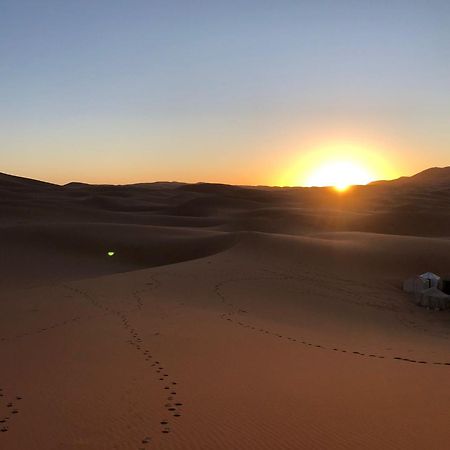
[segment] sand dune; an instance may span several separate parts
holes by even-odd
[[[218,252],[232,245],[238,237],[234,234],[199,229],[169,228],[141,225],[92,223],[80,223],[40,224],[11,226],[1,228],[0,244],[4,251],[0,260],[0,269],[3,275],[0,286],[4,288],[19,284],[41,285],[51,281],[68,280],[167,264],[201,257]],[[108,256],[108,251],[115,251],[113,257]]]
[[[240,187],[222,185],[162,183],[121,186],[92,186],[80,183],[58,186],[5,175],[0,176],[0,267],[2,275],[0,282],[0,448],[5,450],[216,449],[447,449],[450,436],[447,411],[450,398],[446,388],[450,371],[449,312],[434,312],[415,306],[400,289],[403,278],[422,271],[450,272],[449,169],[441,169],[396,182],[381,182],[340,194],[328,189]]]

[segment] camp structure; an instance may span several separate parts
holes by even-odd
[[[442,310],[450,308],[450,295],[445,294],[444,292],[435,287],[431,287],[414,296],[415,300],[415,303],[421,306],[436,310]]]
[[[417,305],[437,310],[450,309],[450,295],[442,290],[445,288],[447,292],[447,280],[443,280],[437,275],[431,272],[427,272],[416,277],[405,280],[403,284],[403,290],[413,295],[414,300]]]
[[[441,278],[437,275],[431,272],[427,272],[420,275],[419,278],[424,281],[425,284],[428,284],[428,287],[433,288],[431,287],[439,288],[440,286]]]
[[[408,293],[412,294],[419,293],[428,288],[429,288],[429,284],[419,277],[413,277],[415,278],[410,278],[404,281],[403,286],[403,290]]]
[[[440,288],[441,280],[439,276],[435,274],[430,272],[426,272],[421,275],[405,280],[403,284],[403,291],[410,293],[416,293],[432,287]]]

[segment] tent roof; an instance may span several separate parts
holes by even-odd
[[[427,272],[420,275],[420,278],[425,279],[430,279],[439,280],[440,278],[439,276],[435,274],[430,272]]]

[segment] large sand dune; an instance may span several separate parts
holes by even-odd
[[[450,313],[420,309],[399,289],[404,278],[423,271],[450,273],[450,169],[432,169],[409,179],[376,183],[340,194],[330,189],[243,187],[208,184],[155,183],[124,186],[92,186],[81,183],[59,186],[7,175],[0,175],[0,362],[0,449],[6,450],[256,449],[448,449],[449,443]]]

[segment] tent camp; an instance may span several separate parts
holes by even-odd
[[[426,272],[416,277],[405,280],[403,284],[403,290],[414,295],[415,303],[421,306],[429,308],[441,310],[450,308],[450,295],[442,291],[443,283],[440,276],[430,272]]]

